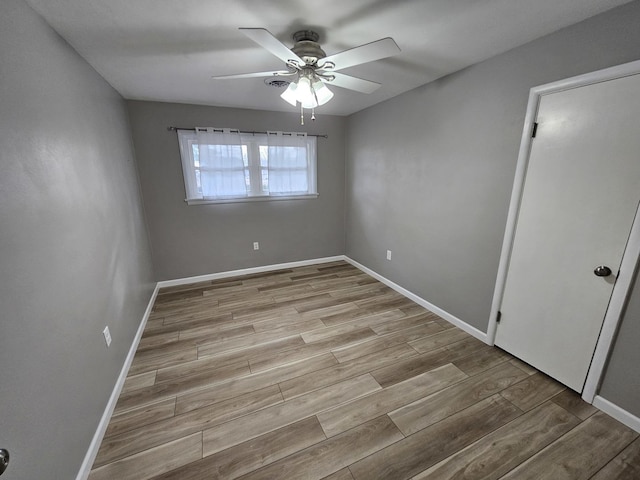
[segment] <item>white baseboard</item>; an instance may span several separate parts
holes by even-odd
[[[103,414],[78,474],[75,480],[87,480],[96,457],[103,438],[123,387],[129,370],[148,319],[152,310],[159,288],[157,284],[148,303],[148,304],[127,356]]]
[[[391,281],[381,275],[350,258],[345,256],[344,259],[351,264],[366,273],[418,304],[443,318],[464,331],[484,342],[489,344],[488,338],[487,334],[479,330],[422,298],[406,289]]]
[[[269,265],[236,270],[204,275],[176,279],[157,282],[159,288],[175,286],[220,279],[244,275],[267,272],[277,270],[306,266],[323,263],[328,263],[336,261],[346,260],[345,256],[341,255],[340,256],[326,257],[308,260]]]
[[[596,395],[593,401],[593,405],[607,414],[634,430],[640,433],[640,418],[632,414],[606,399],[598,395]]]

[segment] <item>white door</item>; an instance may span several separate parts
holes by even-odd
[[[541,96],[538,110],[536,136],[532,142],[507,276],[495,341],[497,345],[577,391],[582,391],[640,198],[640,74]],[[598,277],[594,271],[600,266],[609,268],[612,274]],[[600,269],[597,274],[607,274],[606,270]]]

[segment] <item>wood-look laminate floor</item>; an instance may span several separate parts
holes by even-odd
[[[577,395],[501,350],[486,345],[346,263],[338,262],[163,289],[159,294],[90,475],[90,480],[199,479],[328,479],[335,480],[466,479],[607,480],[640,478],[640,441],[638,434],[582,401]]]

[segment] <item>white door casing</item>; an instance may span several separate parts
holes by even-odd
[[[615,275],[619,269],[640,196],[640,139],[635,120],[640,112],[640,77],[640,61],[622,66],[532,89],[496,289],[489,329],[489,339],[576,390],[582,390],[606,312],[608,317],[585,392],[591,401],[602,371],[638,257],[636,245],[631,245],[632,258],[626,258],[609,308],[614,277],[596,277],[592,270],[599,264],[609,265]],[[538,119],[537,137],[532,142],[530,136],[536,115]],[[502,311],[502,321],[495,338],[497,311]]]

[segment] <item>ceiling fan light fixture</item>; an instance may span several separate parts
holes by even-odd
[[[297,83],[291,82],[286,90],[279,96],[283,99],[290,104],[295,107],[297,102]]]
[[[312,109],[318,106],[326,104],[333,97],[333,93],[315,73],[304,75],[300,75],[297,82],[291,82],[286,90],[280,96],[292,106],[296,106],[299,102],[303,108]]]

